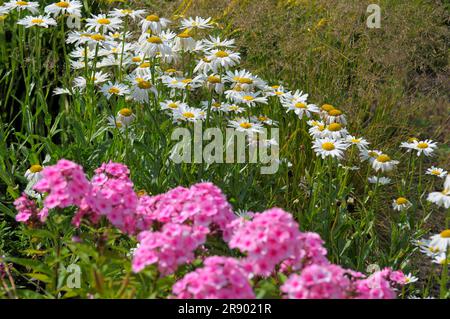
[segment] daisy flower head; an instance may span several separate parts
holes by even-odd
[[[428,157],[433,155],[434,150],[437,148],[437,144],[431,140],[425,140],[423,141],[415,141],[412,143],[413,149],[417,151],[417,156],[419,156],[423,153],[424,155]]]
[[[217,37],[209,36],[209,39],[203,39],[202,42],[205,47],[207,50],[220,49],[231,49],[235,47],[234,42],[235,44],[235,39],[229,39],[231,40],[225,39],[221,40],[220,37]]]
[[[109,99],[113,96],[124,96],[129,94],[130,92],[129,88],[124,84],[120,83],[115,83],[109,82],[101,87],[101,92],[107,97],[105,98]]]
[[[197,16],[194,18],[190,17],[181,21],[181,28],[184,29],[191,29],[195,28],[202,29],[212,28],[211,21],[212,17],[209,17],[205,19],[201,17]]]
[[[63,95],[67,94],[68,95],[72,95],[72,93],[69,89],[65,88],[62,88],[58,87],[54,89],[52,93],[54,94],[52,95]]]
[[[345,115],[343,114],[341,110],[335,108],[326,112],[326,114],[324,111],[324,117],[325,119],[328,124],[334,123],[338,123],[345,124],[347,123]]]
[[[354,145],[356,145],[360,151],[365,150],[367,150],[368,145],[370,144],[366,139],[362,138],[358,138],[354,136],[350,135],[349,134],[346,138],[346,140],[349,144]]]
[[[314,138],[320,138],[324,137],[324,132],[326,128],[326,126],[324,122],[315,120],[310,120],[306,123],[310,126],[309,131],[308,129],[310,135]]]
[[[157,15],[153,14],[149,15],[148,15],[140,22],[142,27],[142,32],[146,32],[150,31],[153,33],[158,34],[169,25],[171,21],[165,18],[161,18]]]
[[[438,250],[443,252],[447,252],[450,247],[450,229],[446,229],[444,230],[438,234],[431,236],[429,246],[438,249]]]
[[[86,19],[86,26],[89,31],[101,32],[114,31],[120,28],[122,23],[122,20],[118,18],[110,16],[108,16],[105,14],[100,14],[98,15],[92,15],[92,17]]]
[[[142,19],[143,15],[145,14],[145,10],[141,10],[123,9],[115,8],[109,13],[111,17],[120,18],[129,17],[133,20],[138,19]]]
[[[368,178],[368,182],[372,184],[377,184],[378,182],[378,185],[386,185],[391,183],[391,179],[387,177],[382,177],[372,176]]]
[[[281,100],[283,96],[287,93],[282,85],[273,85],[272,86],[268,86],[265,91],[265,95],[268,96],[278,96]]]
[[[95,85],[98,85],[108,81],[110,75],[101,71],[98,71],[88,79],[89,81],[93,81]],[[76,77],[73,82],[74,87],[82,90],[86,87],[88,80],[84,77],[79,76],[81,77]]]
[[[418,281],[418,278],[414,276],[410,273],[406,275],[405,275],[404,279],[404,283],[406,284],[410,284]]]
[[[263,104],[268,104],[267,97],[263,96],[260,96],[260,92],[252,93],[254,92],[243,92],[240,94],[233,97],[234,102],[243,104],[247,106],[252,107],[254,106],[258,103]]]
[[[215,49],[211,51],[211,53],[206,58],[212,63],[212,67],[213,71],[217,73],[220,68],[227,69],[236,65],[240,62],[240,54],[226,49],[224,50],[219,50]]]
[[[149,101],[149,92],[156,96],[157,94],[157,90],[152,84],[149,76],[141,77],[135,74],[133,74],[128,76],[128,80],[131,84],[131,88],[130,97],[137,102],[146,103]]]
[[[56,21],[52,18],[40,15],[41,16],[28,16],[18,21],[17,24],[25,26],[25,28],[29,28],[35,26],[46,28],[50,26],[55,26],[57,25]]]
[[[161,37],[157,35],[155,35],[145,34],[145,40],[142,40],[139,48],[141,53],[142,53],[150,57],[154,57],[158,55],[164,56],[169,55],[172,53],[172,49],[168,42]]]
[[[427,200],[441,207],[443,207],[447,209],[450,208],[450,175],[447,175],[447,176],[444,183],[444,188],[442,191],[429,193]]]
[[[445,253],[441,253],[441,254],[435,256],[433,260],[433,263],[438,264],[443,266],[446,265],[448,266],[450,263],[450,257],[448,257]]]
[[[271,119],[268,116],[264,115],[261,115],[252,117],[253,122],[258,122],[262,124],[264,124],[270,126],[277,125],[278,123],[278,122]]]
[[[209,90],[214,91],[218,94],[222,94],[224,91],[225,85],[223,80],[220,76],[215,74],[210,74],[212,75],[206,76],[207,75],[202,76],[204,83],[205,81],[206,86]]]
[[[174,111],[181,108],[185,109],[189,106],[185,103],[180,101],[166,100],[162,102],[160,102],[161,109],[163,110],[167,110]]]
[[[44,167],[39,164],[32,164],[27,170],[24,175],[26,179],[30,182],[36,182],[42,178],[42,174],[41,173],[44,168]]]
[[[429,175],[435,176],[441,178],[445,178],[448,172],[441,168],[436,167],[432,166],[426,170],[426,174]]]
[[[200,59],[194,69],[194,73],[202,73],[206,74],[209,72],[213,71],[213,64],[211,60],[206,57],[204,57]]]
[[[238,118],[238,119],[229,121],[229,127],[231,127],[235,129],[239,132],[243,132],[252,134],[257,133],[261,133],[263,128],[261,124],[252,122],[247,120],[247,119],[242,118]]]
[[[378,156],[377,156],[372,163],[372,166],[375,171],[379,171],[384,172],[390,171],[395,168],[396,165],[398,165],[399,161],[393,160],[387,155],[386,154],[382,154]]]
[[[371,164],[378,156],[382,155],[382,152],[378,150],[374,150],[360,149],[360,159],[361,161],[365,161],[368,160]]]
[[[117,120],[121,122],[124,126],[129,126],[131,123],[136,117],[136,116],[131,109],[127,108],[123,108],[119,110],[117,114]]]
[[[186,105],[180,105],[180,107],[174,110],[172,113],[174,120],[174,122],[195,122],[202,121],[204,118],[204,113],[201,109],[190,107]]]
[[[230,104],[226,106],[225,112],[233,113],[236,114],[240,114],[244,112],[245,110],[244,108],[238,105],[234,104]]]
[[[396,199],[394,199],[392,205],[394,210],[399,211],[401,211],[409,209],[412,205],[410,201],[407,198],[403,197],[399,197]]]
[[[177,52],[182,51],[186,51],[190,52],[195,50],[196,46],[196,40],[194,40],[190,31],[190,29],[187,29],[175,36],[175,43],[173,47],[173,50]]]
[[[414,146],[414,142],[416,142],[419,140],[415,137],[411,137],[405,142],[401,142],[400,147],[402,148],[406,148],[407,150],[407,152],[409,152],[415,148]]]
[[[65,1],[61,1],[53,3],[47,6],[46,6],[44,10],[46,14],[52,15],[56,17],[57,16],[67,14],[71,16],[81,17],[81,11],[82,5],[80,1],[74,0],[67,0]]]
[[[34,14],[35,14],[39,12],[39,4],[38,2],[24,1],[17,1],[14,0],[4,3],[4,7],[8,12],[12,10],[16,10],[21,11],[25,10],[29,11]]]
[[[338,123],[330,123],[330,124],[326,126],[324,131],[322,135],[325,137],[329,137],[335,139],[344,138],[348,135],[348,131],[347,130],[342,124]]]
[[[287,108],[287,112],[292,111],[301,119],[305,116],[310,119],[312,115],[312,113],[317,113],[320,111],[319,110],[316,105],[312,104],[308,104],[304,102],[294,102],[296,101],[291,102],[291,101],[287,102],[287,101],[283,99],[282,101],[282,105]]]
[[[326,114],[330,111],[336,108],[333,105],[329,104],[323,104],[320,109],[322,113],[322,114]]]
[[[248,91],[252,90],[256,88],[261,90],[267,87],[266,82],[249,72],[245,70],[236,70],[234,71],[227,71],[227,76],[225,77],[226,81],[231,83],[231,87],[239,86],[243,91]]]
[[[319,138],[315,140],[312,147],[316,154],[324,159],[329,156],[333,158],[341,159],[344,155],[344,151],[350,146],[345,142],[341,140],[337,140],[329,138]]]

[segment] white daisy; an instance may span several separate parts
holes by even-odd
[[[227,105],[224,111],[227,112],[231,113],[240,114],[244,112],[245,110],[244,108],[235,104],[231,104]]]
[[[180,101],[168,100],[164,100],[166,101],[160,102],[161,109],[164,110],[168,110],[173,111],[182,108],[187,109],[185,108],[189,106],[185,103]]]
[[[103,85],[101,89],[101,92],[105,95],[107,99],[109,99],[113,96],[121,96],[128,95],[130,92],[129,88],[124,84],[120,83],[116,83],[108,82],[108,83]]]
[[[53,91],[53,95],[64,95],[62,94],[72,95],[72,93],[69,89],[65,88],[55,88]]]
[[[92,15],[92,18],[87,18],[86,21],[86,26],[89,32],[90,31],[95,30],[95,32],[101,32],[114,31],[120,28],[122,23],[122,20],[118,18],[105,15],[106,14],[101,14],[97,15]]]
[[[23,1],[17,1],[14,0],[7,2],[3,5],[8,11],[8,12],[15,9],[19,11],[26,10],[30,11],[31,13],[35,14],[39,12],[39,3],[37,2]]]
[[[161,56],[170,55],[172,51],[172,49],[168,43],[167,42],[167,41],[160,37],[155,35],[148,35],[147,33],[145,41],[141,41],[140,46],[139,48],[141,52],[149,57],[154,57],[158,55],[156,54],[160,54]]]
[[[412,206],[411,202],[406,198],[404,197],[398,197],[398,198],[393,200],[393,204],[392,205],[394,210],[401,211],[406,210]]]
[[[174,120],[174,122],[193,122],[202,121],[204,118],[204,111],[200,109],[187,106],[183,105],[182,104],[179,108],[175,109],[172,113]]]
[[[220,68],[226,69],[230,67],[232,67],[236,65],[240,62],[240,54],[229,50],[219,50],[215,49],[213,50],[212,50],[210,55],[207,56],[207,59],[211,61],[213,71],[217,73]]]
[[[258,123],[254,123],[243,118],[237,118],[239,119],[229,121],[228,126],[233,128],[240,132],[244,132],[252,134],[257,133],[261,133],[262,131],[262,125]]]
[[[184,29],[189,29],[196,28],[201,29],[212,28],[211,22],[211,16],[206,19],[205,19],[201,17],[197,16],[194,18],[190,17],[181,21],[181,28]]]
[[[386,185],[390,183],[391,183],[391,179],[387,177],[382,177],[372,176],[368,178],[369,183],[374,184],[378,183],[380,185]]]
[[[57,25],[56,21],[52,18],[40,15],[38,16],[28,16],[18,21],[17,24],[22,25],[28,28],[35,26],[46,28],[50,26],[55,26]]]
[[[353,145],[356,145],[360,151],[365,150],[367,150],[368,145],[370,144],[366,139],[362,138],[356,138],[355,136],[349,135],[346,138],[346,142],[347,142]]]
[[[311,118],[312,114],[312,113],[316,113],[320,112],[316,105],[312,104],[308,104],[304,102],[297,102],[285,99],[282,99],[281,102],[283,106],[287,108],[286,112],[293,111],[301,120],[305,115],[307,118]]]
[[[437,147],[437,144],[431,140],[426,140],[422,141],[414,141],[413,143],[413,147],[417,152],[417,156],[419,156],[423,153],[426,156],[432,156],[434,151]]]
[[[194,69],[194,73],[203,73],[205,74],[210,72],[213,71],[213,65],[212,61],[207,58],[208,57],[203,57],[203,58],[199,60],[195,68]]]
[[[333,123],[338,123],[345,124],[347,123],[345,115],[340,110],[336,109],[333,109],[326,112],[324,116],[326,121],[328,124]]]
[[[109,13],[110,15],[111,16],[117,18],[129,17],[133,20],[137,19],[135,18],[142,19],[142,17],[145,13],[145,10],[139,10],[125,9],[121,9],[115,8]]]
[[[334,139],[345,138],[348,134],[348,133],[347,129],[342,126],[342,124],[338,123],[331,123],[325,127],[325,129],[322,133],[323,138],[324,137],[329,137]]]
[[[131,88],[130,97],[137,102],[146,103],[149,101],[149,92],[156,96],[157,94],[157,90],[152,84],[149,76],[143,77],[138,76],[135,74],[127,77],[128,80],[131,84]]]
[[[446,174],[447,176],[447,171],[444,170],[444,169],[432,166],[432,167],[427,169],[426,172],[426,174],[434,176],[441,178],[445,178]]]
[[[254,106],[258,103],[263,104],[268,104],[267,97],[263,96],[260,96],[260,92],[252,93],[254,92],[243,92],[240,94],[233,97],[234,102],[244,104],[250,107]]]
[[[450,208],[450,175],[447,175],[446,179],[444,183],[444,189],[440,192],[433,192],[428,194],[427,200],[439,206],[443,207],[447,209]]]
[[[434,257],[434,258],[432,262],[441,265],[447,265],[447,267],[450,263],[450,257],[449,257],[444,253],[443,253]]]
[[[407,284],[410,284],[418,281],[418,278],[414,276],[410,273],[406,275],[405,276],[405,282],[403,283]]]
[[[362,161],[368,160],[371,164],[378,156],[382,155],[382,152],[378,150],[374,150],[360,149],[360,154],[359,154],[361,162]]]
[[[132,110],[128,108],[123,108],[117,112],[117,121],[119,121],[125,127],[130,125],[131,123],[136,117]]]
[[[74,0],[67,0],[63,1],[60,1],[49,5],[45,7],[44,11],[48,14],[55,16],[55,17],[63,14],[67,14],[72,16],[81,17],[81,11],[82,5],[80,1]]]
[[[372,163],[372,166],[375,171],[379,171],[384,172],[391,171],[399,162],[400,161],[392,160],[388,155],[384,154],[382,154],[377,157],[376,157]]]
[[[209,36],[209,39],[206,39],[202,40],[202,41],[204,45],[207,50],[220,49],[230,49],[234,48],[234,46],[235,40],[233,39],[228,40],[228,39],[221,40],[220,37],[217,37]]]
[[[312,148],[319,157],[320,155],[323,159],[329,156],[334,157],[340,159],[344,156],[344,151],[350,146],[345,142],[328,138],[314,140]]]
[[[190,52],[195,50],[197,42],[193,39],[191,34],[188,29],[183,32],[176,35],[175,39],[175,43],[172,49],[176,52],[182,51],[186,51]]]
[[[169,25],[171,21],[165,18],[161,18],[157,15],[152,14],[147,16],[140,23],[142,27],[142,32],[146,32],[150,29],[152,33],[158,34]]]
[[[267,86],[266,82],[246,70],[236,70],[232,71],[227,71],[227,75],[225,78],[226,81],[231,83],[231,87],[239,86],[243,91],[249,91],[254,89],[258,89],[262,90]]]

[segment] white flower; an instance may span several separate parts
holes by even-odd
[[[406,275],[405,276],[405,282],[403,283],[407,284],[410,284],[418,281],[418,278],[414,276],[410,273]]]
[[[391,183],[391,179],[386,177],[382,177],[372,176],[368,178],[369,183],[374,184],[378,183],[380,185],[386,185],[390,183]]]
[[[434,263],[441,265],[450,265],[450,257],[448,257],[445,253],[441,253],[441,254],[435,256],[433,260],[433,264]]]
[[[393,200],[393,204],[392,205],[394,210],[401,211],[406,210],[412,206],[411,202],[406,198],[404,197],[398,197],[398,198]]]
[[[321,137],[327,137],[335,139],[345,138],[349,134],[348,133],[347,129],[342,126],[342,124],[338,123],[332,123],[328,125],[327,125],[323,131],[321,133]]]
[[[367,150],[368,145],[370,144],[366,139],[362,138],[356,138],[355,136],[349,135],[346,137],[346,141],[351,144],[354,145],[356,145],[360,151]]]
[[[93,80],[95,85],[97,85],[105,82],[109,79],[109,75],[106,73],[104,73],[101,71],[95,73],[89,80],[89,82]],[[73,82],[73,86],[82,90],[86,87],[87,82],[85,77],[76,77]]]
[[[146,32],[150,30],[154,33],[158,34],[170,24],[170,20],[164,18],[160,18],[159,16],[153,14],[148,16],[140,22],[140,23],[142,27],[142,32]]]
[[[239,103],[245,104],[246,105],[252,107],[256,105],[256,103],[267,104],[267,97],[261,96],[260,97],[260,92],[252,93],[254,92],[241,92],[243,93],[237,95],[233,97],[234,102]]]
[[[287,108],[287,112],[292,111],[301,119],[304,115],[305,116],[311,119],[312,113],[316,113],[320,112],[316,105],[312,104],[307,104],[304,102],[294,102],[293,103],[291,99],[286,99],[282,98],[281,101],[282,105]]]
[[[416,151],[417,149],[417,156],[419,156],[423,153],[426,156],[432,156],[434,151],[437,147],[436,143],[431,140],[426,140],[422,141],[413,141],[413,147]]]
[[[345,151],[349,145],[343,141],[339,140],[336,140],[328,138],[318,139],[314,140],[312,148],[316,153],[319,157],[320,155],[323,159],[329,156],[333,157],[340,159],[343,157]]]
[[[27,28],[35,26],[47,28],[50,26],[54,26],[57,25],[56,21],[52,18],[40,15],[38,16],[28,16],[18,21],[17,24],[25,26]]]
[[[391,171],[399,162],[400,161],[392,160],[388,155],[384,154],[382,154],[377,157],[376,157],[372,163],[372,166],[375,171],[380,171],[384,172]]]
[[[185,109],[189,106],[185,103],[180,101],[166,100],[167,101],[160,102],[161,109],[163,110],[167,110],[174,111],[181,108]]]
[[[121,123],[122,125],[126,127],[130,125],[131,123],[136,117],[132,110],[128,108],[123,108],[117,112],[117,121]]]
[[[87,21],[86,26],[89,32],[90,31],[95,30],[95,32],[99,32],[101,31],[105,32],[110,31],[114,31],[120,28],[123,21],[118,18],[114,17],[108,17],[108,16],[104,14],[100,14],[98,15],[92,15],[92,18],[87,18],[86,21]]]
[[[111,11],[110,12],[110,16],[118,18],[129,17],[133,19],[134,20],[137,18],[142,19],[142,17],[145,13],[145,10],[139,10],[125,9],[121,9],[115,8]]]
[[[263,90],[266,86],[266,82],[249,72],[245,70],[227,71],[227,75],[225,78],[226,81],[231,83],[231,87],[233,88],[237,86],[244,91],[248,91],[252,90],[256,88]]]
[[[167,42],[167,41],[160,37],[159,36],[146,34],[145,40],[141,41],[140,46],[139,48],[141,52],[149,57],[154,57],[158,55],[159,54],[162,56],[169,55],[172,53],[172,49]]]
[[[80,1],[72,0],[67,0],[63,1],[60,1],[49,5],[45,7],[44,11],[48,14],[52,15],[56,17],[62,14],[68,14],[72,16],[81,17],[81,11],[82,5]]]
[[[20,11],[25,10],[27,10],[34,14],[38,13],[39,11],[39,3],[37,2],[23,1],[14,1],[14,0],[8,2],[4,4],[4,7],[8,12],[12,10],[16,9]]]
[[[446,229],[441,232],[441,233],[431,236],[429,244],[429,246],[434,248],[440,251],[445,253],[450,247],[450,229]]]
[[[378,150],[374,150],[360,149],[360,154],[359,154],[361,161],[369,160],[370,163],[374,163],[373,162],[378,156],[382,155],[382,152]]]
[[[157,94],[157,90],[152,84],[149,76],[140,77],[135,74],[133,75],[129,75],[127,79],[131,84],[131,91],[130,95],[132,99],[138,102],[143,102],[147,103],[149,100],[149,92],[156,96]]]
[[[120,83],[115,83],[109,82],[101,87],[101,92],[107,97],[105,98],[109,99],[113,96],[123,96],[129,94],[130,92],[129,88],[125,85]]]
[[[190,17],[187,19],[183,19],[181,22],[181,28],[184,29],[190,29],[194,28],[203,29],[210,28],[212,27],[210,21],[211,21],[211,17],[205,19],[201,17],[197,16],[194,18]]]
[[[447,173],[448,172],[441,168],[439,168],[432,166],[432,167],[427,169],[426,172],[426,174],[435,176],[440,178],[444,178],[447,174]]]
[[[232,67],[236,65],[240,62],[240,57],[239,53],[233,52],[229,50],[219,50],[216,49],[212,50],[211,54],[207,56],[207,59],[212,62],[212,67],[213,71],[217,73],[220,68],[226,69],[230,67]]]
[[[175,36],[175,43],[173,47],[173,50],[177,52],[180,51],[188,51],[190,52],[195,50],[197,42],[193,39],[191,33],[190,35],[189,30],[185,30],[185,31]]]
[[[232,127],[236,129],[236,131],[250,133],[250,134],[257,133],[261,133],[262,131],[262,125],[258,123],[254,123],[249,121],[246,119],[242,118],[238,118],[238,119],[229,121],[229,127]]]
[[[196,108],[191,107],[184,105],[180,105],[180,107],[174,110],[172,113],[174,120],[174,122],[195,122],[204,120],[205,116],[205,114],[203,110]]]
[[[443,207],[447,209],[450,208],[450,175],[447,175],[446,179],[444,183],[444,189],[440,192],[433,192],[428,194],[427,200],[439,206]]]
[[[234,46],[235,39],[226,40],[228,39],[221,40],[220,37],[214,38],[216,37],[210,36],[209,35],[209,39],[206,39],[202,40],[202,41],[204,45],[207,50],[220,49],[232,49]]]
[[[61,95],[65,94],[72,95],[71,91],[69,89],[65,88],[55,88],[53,91],[53,95]]]

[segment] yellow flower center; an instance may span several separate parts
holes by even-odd
[[[278,85],[274,85],[270,87],[274,89],[276,90],[279,89],[280,86]]]
[[[417,144],[417,147],[421,149],[425,149],[429,147],[428,143],[424,142],[421,142]]]
[[[277,91],[273,94],[278,95],[283,95],[284,93],[285,92]]]
[[[121,10],[121,13],[127,15],[134,13],[133,12],[133,10],[128,9],[125,9]]]
[[[151,66],[150,62],[145,62],[143,63],[142,63],[138,66],[141,68],[149,68]]]
[[[177,72],[176,69],[170,68],[165,71],[167,73],[173,73]]]
[[[235,81],[241,84],[252,84],[253,82],[253,80],[249,78],[241,77],[234,77]]]
[[[112,87],[107,91],[111,94],[118,94],[120,93],[120,89],[119,89],[115,87]]]
[[[0,15],[0,22],[6,20],[7,16],[8,15]]]
[[[450,238],[450,229],[447,229],[445,230],[440,233],[440,237],[443,238]]]
[[[60,1],[60,2],[55,3],[55,5],[61,8],[67,8],[71,5],[69,3],[64,1]]]
[[[356,138],[352,138],[351,141],[353,143],[357,144],[361,142],[361,140]]]
[[[34,24],[41,24],[45,21],[44,20],[39,18],[34,18],[36,19],[32,19],[31,22]]]
[[[227,52],[223,51],[217,51],[215,54],[216,57],[220,58],[224,58],[229,56],[229,54]]]
[[[178,108],[178,105],[176,103],[172,102],[173,103],[169,103],[168,106],[169,108],[176,109]]]
[[[414,137],[412,137],[408,139],[408,142],[413,143],[411,142],[418,141],[418,139]]]
[[[321,109],[327,112],[328,112],[334,109],[334,106],[333,106],[329,104],[325,104],[323,105],[322,105]]]
[[[26,1],[17,1],[16,4],[20,6],[24,6],[28,5],[28,2]]]
[[[219,83],[221,83],[221,81],[219,77],[211,75],[211,76],[208,77],[208,82],[216,84]]]
[[[341,124],[337,123],[332,123],[328,126],[328,130],[331,131],[340,131],[342,127]]]
[[[230,107],[229,105],[229,110],[234,111],[235,111],[239,109],[239,107],[235,105],[231,105]]]
[[[306,109],[306,104],[301,102],[299,102],[295,104],[294,107],[297,108],[302,109]]]
[[[250,101],[254,100],[254,97],[249,95],[245,95],[247,96],[243,96],[243,100],[248,101]]]
[[[108,19],[106,18],[100,18],[102,19],[98,19],[97,22],[102,25],[108,25],[112,22]]]
[[[156,15],[148,15],[146,18],[147,21],[154,22],[159,22],[160,20],[160,18]]]
[[[150,82],[140,78],[138,78],[136,79],[137,83],[137,86],[141,89],[149,89],[153,86],[152,85]]]
[[[212,103],[212,107],[216,108],[220,108],[221,106],[222,105],[218,102],[214,102],[216,103]]]
[[[95,41],[101,41],[105,40],[105,37],[103,35],[99,34],[93,34],[95,35],[91,35],[90,38]]]
[[[150,36],[152,37],[147,38],[147,42],[155,44],[161,44],[162,42],[161,38],[160,38],[156,36]]]
[[[43,167],[41,165],[37,164],[33,165],[28,169],[33,173],[37,173],[43,170]]]
[[[185,112],[181,115],[183,115],[183,117],[188,118],[193,118],[195,117],[194,113],[190,112]]]
[[[202,58],[203,62],[208,63],[212,62],[208,59],[209,58],[204,57]]]
[[[132,115],[133,113],[131,109],[127,108],[122,108],[119,112],[119,114],[125,117],[128,117]]]
[[[340,110],[336,109],[331,109],[333,110],[329,110],[328,113],[331,116],[338,116],[342,115],[342,112]]]
[[[187,78],[180,81],[183,82],[181,83],[188,84],[192,82],[192,79],[191,78]]]
[[[115,122],[117,127],[120,128],[122,127],[122,123],[119,121],[117,121]]]
[[[396,204],[399,205],[403,205],[407,203],[408,201],[407,199],[403,197],[400,197],[396,199]]]
[[[390,161],[391,159],[388,155],[382,154],[383,155],[379,155],[376,159],[378,162],[385,163]]]
[[[335,149],[335,145],[331,142],[325,142],[322,144],[322,148],[327,151],[331,151]]]
[[[188,29],[185,30],[185,31],[177,35],[177,37],[182,38],[190,38],[191,36],[191,34],[190,34]]]
[[[435,169],[431,171],[431,174],[436,175],[440,175],[441,173],[439,170]]]
[[[244,122],[239,124],[240,126],[241,127],[245,129],[248,129],[252,127],[252,124],[248,122]]]
[[[258,119],[259,121],[263,122],[268,120],[269,118],[265,116],[259,116]]]
[[[140,62],[143,60],[139,57],[134,57],[132,58],[132,62],[138,63],[136,62]]]
[[[325,129],[325,125],[317,125],[317,129],[320,131],[324,131]]]

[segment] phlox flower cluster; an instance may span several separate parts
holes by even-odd
[[[138,272],[142,270],[147,266],[156,263],[161,274],[166,275],[175,272],[179,265],[191,262],[195,259],[194,251],[206,241],[206,236],[208,233],[208,228],[201,226],[192,226],[169,223],[163,226],[159,232],[143,231],[137,236],[140,243],[139,247],[135,250],[132,265],[133,272]]]
[[[25,194],[17,198],[14,202],[15,209],[17,210],[16,221],[24,223],[30,225],[41,222],[44,222],[48,214],[48,209],[43,209],[39,210],[37,207],[36,202],[31,199]]]
[[[246,273],[243,269],[241,265],[236,259],[232,258],[215,256],[204,259],[204,267],[198,269],[186,275],[174,285],[172,290],[175,297],[181,299],[253,299],[255,296]]]

